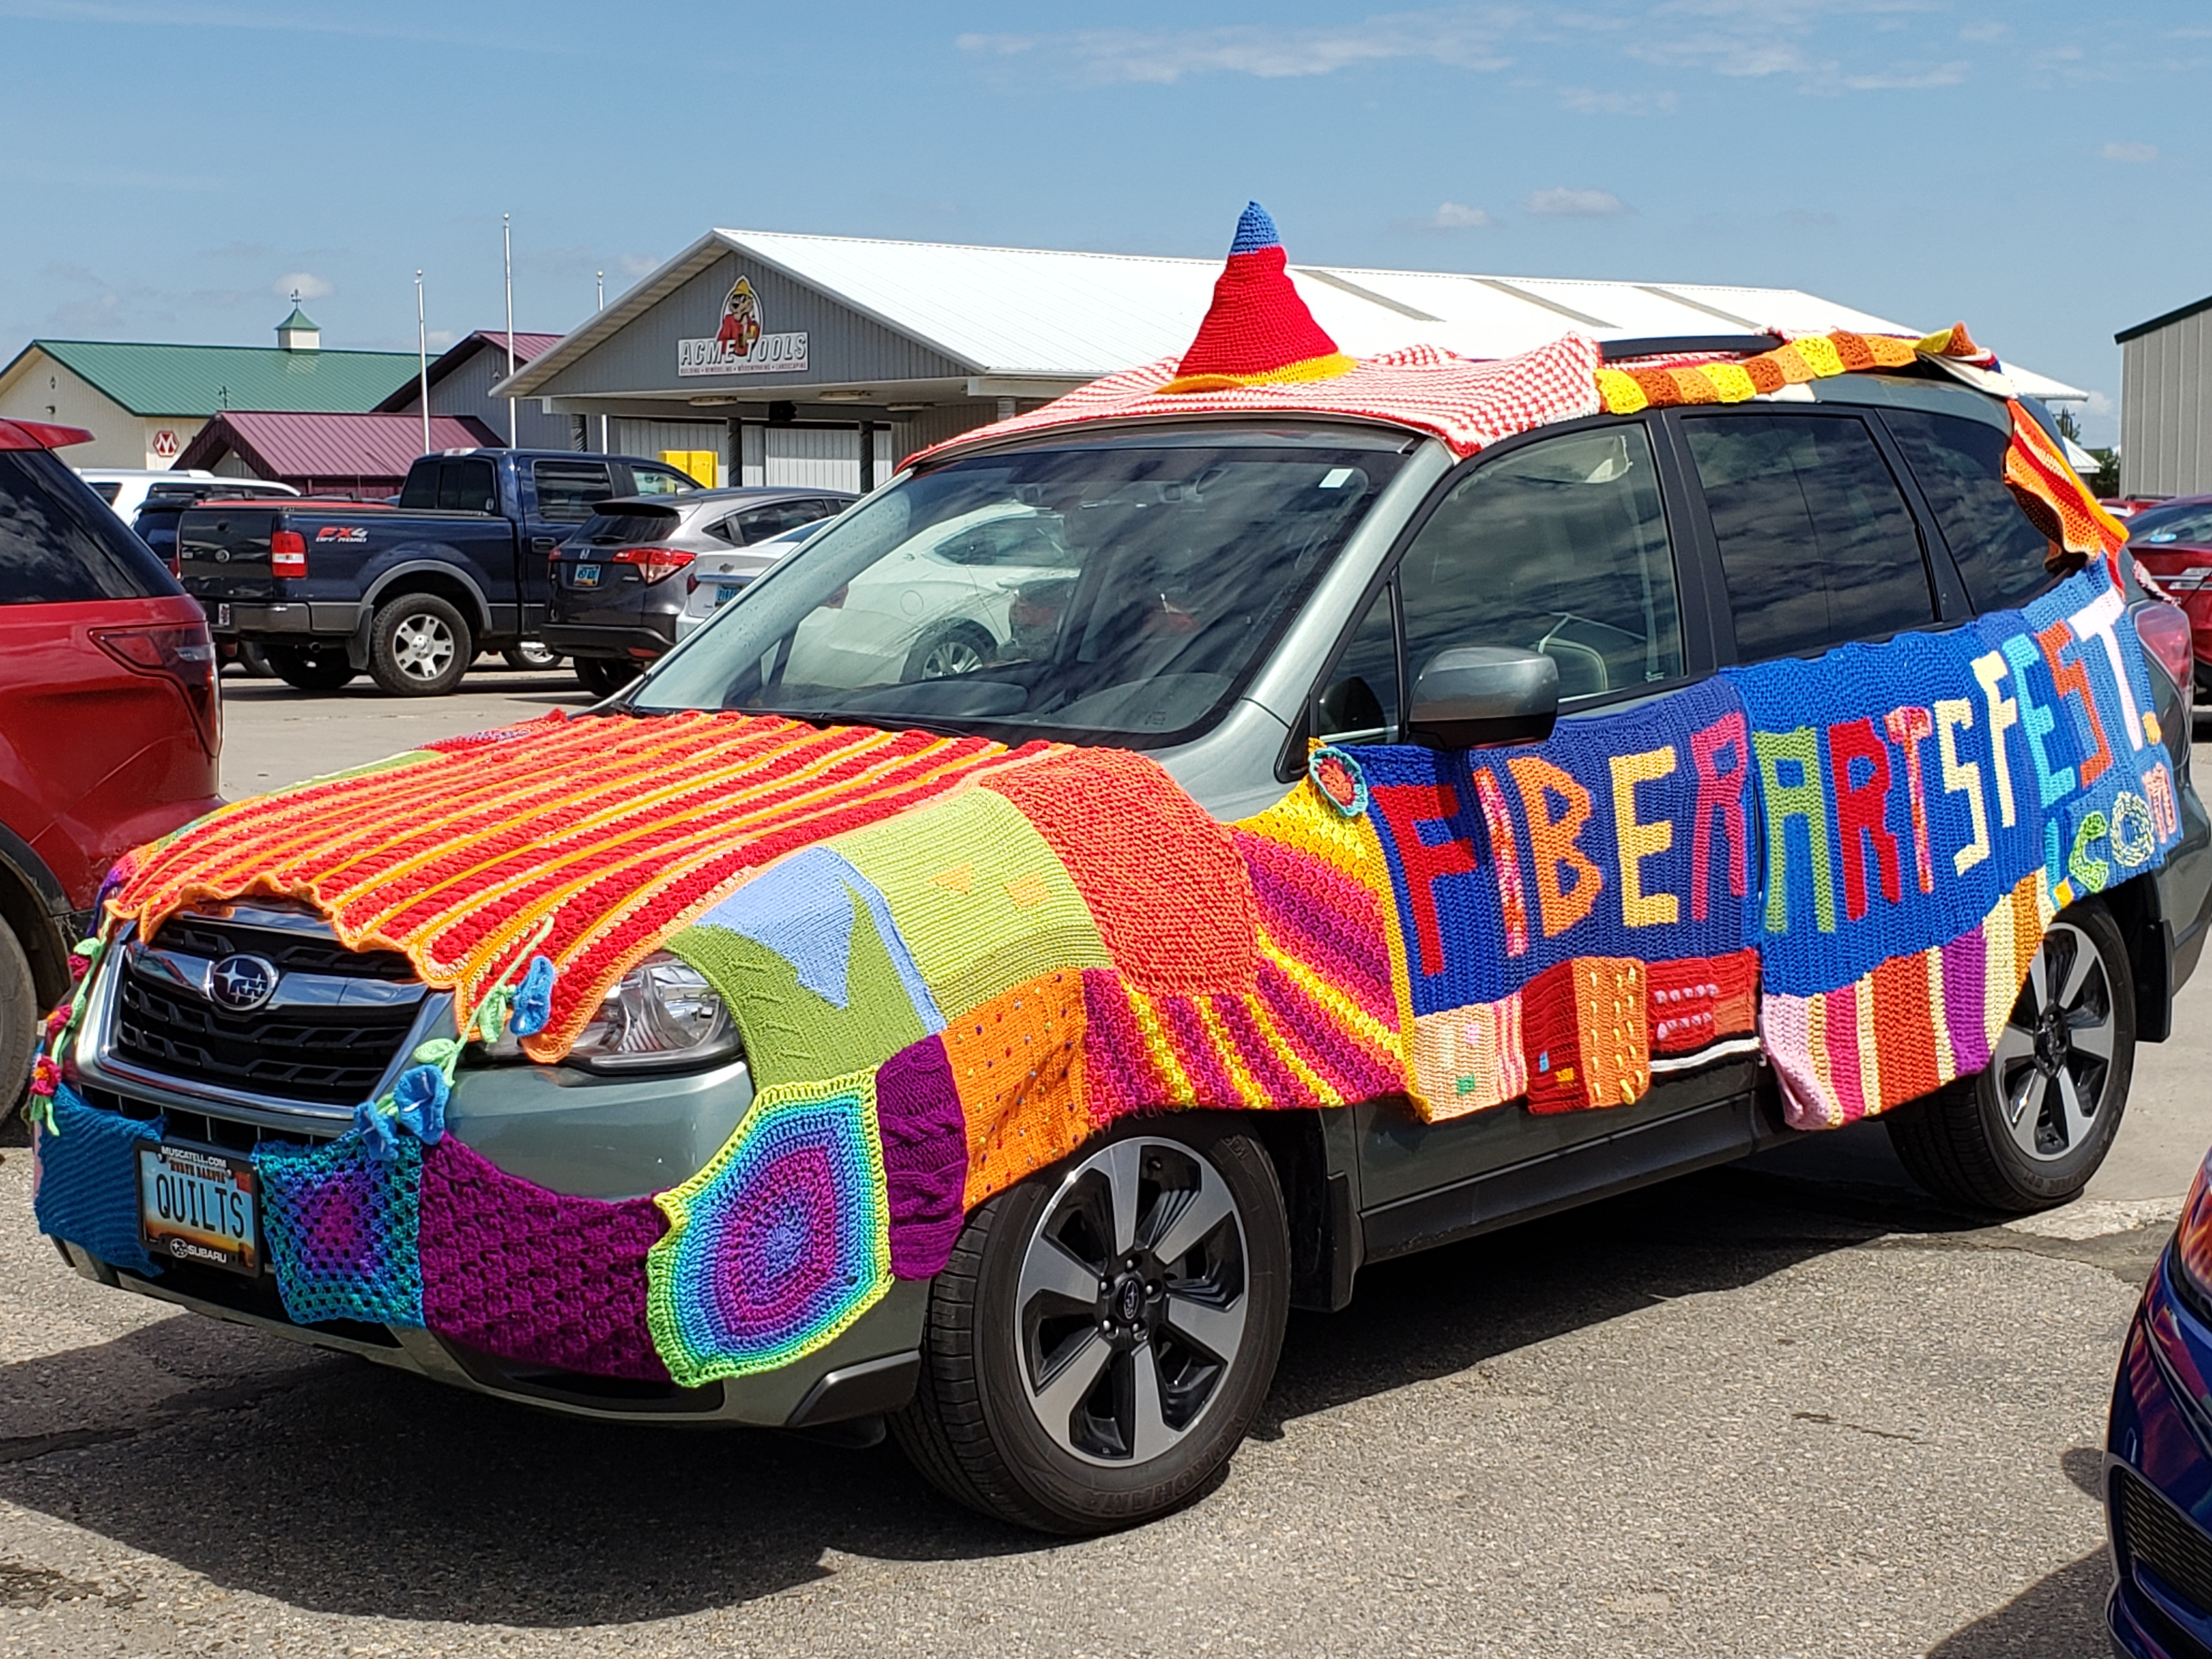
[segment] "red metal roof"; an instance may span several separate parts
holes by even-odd
[[[179,467],[210,466],[224,455],[235,454],[259,477],[310,487],[309,480],[373,479],[399,480],[423,451],[422,420],[415,415],[305,413],[232,410],[219,415],[198,434],[173,465]],[[498,435],[472,416],[434,416],[429,422],[431,450],[500,446]]]

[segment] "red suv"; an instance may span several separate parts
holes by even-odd
[[[87,934],[101,879],[116,856],[216,806],[221,726],[214,649],[204,613],[155,556],[52,451],[92,438],[80,428],[0,419],[0,1118],[16,1103],[27,1077],[39,1011],[60,1000],[69,984],[69,945]]]
[[[2169,500],[2145,508],[2128,521],[2130,550],[2154,580],[2189,614],[2192,625],[2197,686],[2200,697],[2212,694],[2212,495]]]

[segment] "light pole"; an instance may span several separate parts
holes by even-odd
[[[422,420],[422,453],[427,456],[431,449],[430,414],[428,404],[427,369],[427,337],[425,321],[422,272],[419,268],[415,276],[418,317],[418,355],[419,396]]]
[[[511,216],[503,213],[502,217],[505,275],[507,371],[510,381],[516,371],[512,283]],[[508,399],[510,420],[508,439],[510,447],[518,447],[517,430],[518,424],[516,399],[511,394]]]

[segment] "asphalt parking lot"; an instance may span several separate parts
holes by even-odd
[[[6,1146],[0,1172],[0,1651],[64,1654],[1332,1654],[2067,1656],[2100,1655],[2106,1569],[2096,1488],[2106,1398],[2126,1318],[2212,1128],[2202,1076],[2212,1036],[2212,975],[2186,992],[2177,1039],[2143,1052],[2117,1152],[2081,1205],[1995,1228],[1944,1214],[1907,1185],[1878,1126],[1812,1139],[1765,1158],[1364,1273],[1350,1312],[1294,1317],[1273,1395],[1222,1487],[1193,1509],[1137,1533],[1072,1544],[1006,1531],[939,1500],[887,1446],[860,1451],[782,1435],[606,1427],[530,1413],[97,1289],[71,1276],[30,1224],[28,1152]],[[224,790],[234,796],[587,699],[564,674],[495,674],[449,700],[394,702],[368,688],[319,697],[230,678]]]

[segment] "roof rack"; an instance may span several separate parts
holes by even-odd
[[[1747,333],[1691,336],[1644,337],[1601,341],[1600,344],[1601,361],[1609,362],[1644,356],[1682,354],[1754,354],[1778,349],[1784,342],[1780,336],[1770,333]]]

